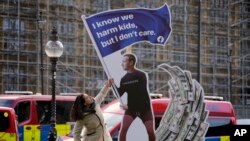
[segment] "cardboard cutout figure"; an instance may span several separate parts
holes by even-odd
[[[104,60],[108,68],[114,68],[109,70],[109,73],[112,74],[114,81],[114,89],[112,90],[118,90],[115,92],[115,91],[112,93],[117,93],[119,95],[117,96],[120,100],[120,104],[122,109],[124,108],[124,113],[126,110],[126,106],[131,105],[128,103],[133,102],[137,102],[138,104],[141,103],[140,99],[144,97],[139,98],[134,98],[129,95],[134,93],[123,92],[124,88],[124,87],[121,85],[126,84],[122,79],[128,72],[127,73],[128,66],[127,62],[125,62],[127,58],[122,55],[122,51],[118,51],[104,58]],[[121,134],[123,139],[125,135],[126,137],[126,141],[133,141],[137,140],[144,141],[149,141],[149,139],[147,129],[140,117],[136,117],[131,121],[130,122],[132,123],[123,123],[122,122],[122,127],[124,127],[124,131],[119,133],[119,137]],[[148,77],[146,73],[139,69],[135,67],[136,65],[136,60],[134,66],[137,71],[140,71],[144,79],[144,84],[141,88],[145,93],[144,98],[145,97],[150,98],[148,94],[149,93],[148,86]],[[135,95],[139,96],[144,93],[139,92],[141,93],[135,93]],[[150,111],[151,109],[151,100],[149,104],[150,106]],[[123,126],[124,125],[126,125],[128,129],[126,130],[125,126]],[[131,80],[129,83],[133,84],[133,80],[132,82]],[[138,78],[137,77],[133,77],[133,79],[136,79]],[[135,80],[134,84],[138,82]],[[132,99],[132,101],[129,101],[129,99]],[[153,128],[155,124],[152,124]],[[154,130],[153,130],[154,133],[156,131]],[[150,130],[149,127],[148,130]],[[134,85],[137,86],[139,85]],[[125,118],[124,121],[126,120]],[[154,119],[153,122],[154,123]],[[152,131],[152,127],[151,130]]]
[[[121,106],[125,111],[120,131],[119,136],[119,141],[127,141],[127,132],[130,126],[136,118],[139,118],[142,122],[146,129],[148,135],[149,141],[155,141],[155,135],[154,118],[152,110],[151,101],[148,88],[148,78],[145,72],[136,68],[135,66],[136,64],[136,56],[133,54],[127,54],[123,55],[122,63],[122,67],[126,72],[126,73],[121,79],[120,83],[120,87],[116,87],[118,91],[120,96],[121,96],[125,93],[127,93],[127,104],[122,104]],[[136,132],[141,131],[140,127]]]

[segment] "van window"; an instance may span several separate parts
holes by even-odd
[[[18,123],[19,123],[29,120],[30,114],[30,105],[31,107],[30,101],[25,101],[23,102],[19,102],[14,109],[15,109],[16,115],[17,115]]]
[[[37,109],[38,116],[38,120],[40,124],[48,124],[50,123],[51,109],[50,104],[51,106],[50,102],[51,103],[50,101],[37,101],[36,107]]]
[[[10,128],[10,124],[9,113],[7,112],[2,111],[4,112],[2,112],[1,110],[0,115],[0,126],[1,124],[0,128],[0,132],[6,132],[4,131],[8,130],[9,126]]]
[[[56,123],[59,124],[65,124],[65,123],[70,121],[69,116],[70,109],[73,104],[73,101],[56,101]],[[48,124],[50,123],[51,111],[51,101],[37,101],[38,119],[40,124]]]
[[[71,108],[73,104],[73,101],[58,101],[56,105],[57,105],[56,114],[57,112],[56,119],[57,120],[56,123],[59,124],[65,124],[65,123],[70,121],[70,116],[69,118]]]

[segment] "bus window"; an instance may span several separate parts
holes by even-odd
[[[2,112],[0,112],[0,126],[1,124],[0,128],[0,132],[5,132],[10,126],[10,124],[9,113],[4,111]]]
[[[18,123],[20,123],[28,120],[30,116],[30,101],[26,101],[24,102],[19,102],[14,109],[15,109],[16,114],[18,119]]]

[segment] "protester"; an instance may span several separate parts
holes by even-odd
[[[74,141],[112,141],[112,139],[104,123],[104,120],[102,112],[100,106],[102,101],[103,101],[110,89],[111,83],[111,81],[108,81],[96,97],[92,97],[87,94],[82,94],[77,96],[71,111],[71,119],[76,122],[74,127],[73,132]],[[81,139],[81,134],[83,130],[83,135]]]

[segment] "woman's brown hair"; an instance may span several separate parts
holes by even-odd
[[[71,109],[70,116],[71,121],[76,121],[80,119],[82,119],[82,115],[83,111],[86,106],[84,105],[85,101],[83,94],[81,94],[77,96],[75,101]]]

